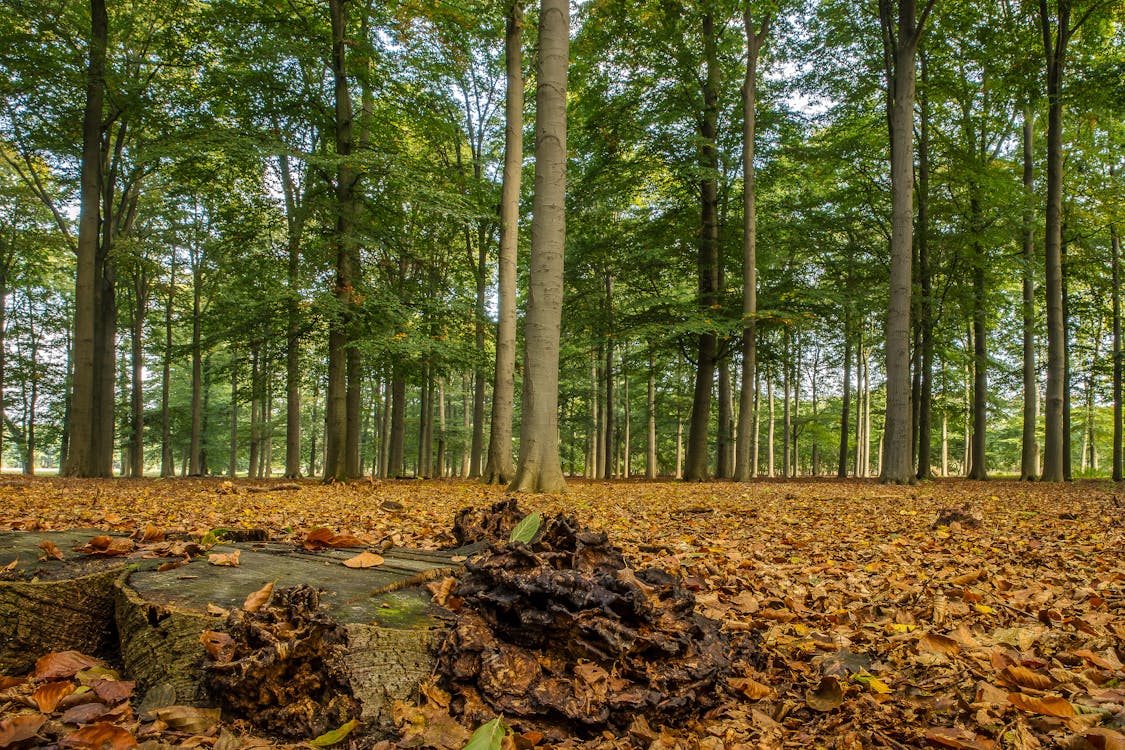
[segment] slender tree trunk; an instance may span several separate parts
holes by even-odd
[[[600,452],[602,444],[600,440],[599,393],[598,363],[599,359],[597,353],[592,353],[590,373],[591,372],[590,420],[588,428],[588,452],[585,476],[590,479],[596,479],[600,474],[599,463]]]
[[[768,371],[766,377],[768,404],[767,454],[767,476],[772,479],[775,475],[775,425],[776,421],[775,410],[775,402],[773,386],[773,380]]]
[[[705,0],[702,24],[704,75],[702,91],[703,105],[700,121],[700,173],[701,231],[697,257],[698,279],[698,300],[700,309],[706,311],[718,304],[719,279],[718,206],[717,175],[719,171],[717,146],[720,78],[714,12],[711,0]],[[717,355],[717,337],[713,330],[700,334],[697,355],[697,368],[690,423],[684,479],[688,481],[702,481],[708,478],[708,455],[711,405]]]
[[[929,238],[930,110],[928,94],[928,56],[920,49],[919,58],[922,89],[919,96],[920,112],[920,124],[918,156],[917,238],[920,294],[919,307],[919,324],[921,339],[920,368],[919,376],[920,389],[917,421],[918,443],[916,476],[923,481],[932,477],[932,405],[934,343],[934,314],[933,283],[929,247]]]
[[[604,418],[603,449],[604,460],[600,478],[609,479],[614,476],[615,470],[614,440],[615,424],[614,382],[615,378],[613,332],[613,279],[612,274],[607,273],[605,281],[606,300],[605,307],[607,334],[604,338],[605,346],[605,367],[603,372],[605,396],[603,411]]]
[[[514,476],[512,449],[512,424],[514,405],[514,374],[516,347],[516,298],[519,203],[523,150],[523,106],[522,45],[523,9],[522,0],[513,0],[506,21],[505,48],[506,64],[505,149],[500,212],[501,233],[498,263],[498,319],[494,381],[488,458],[483,478],[487,484],[508,484]]]
[[[13,223],[12,238],[9,242],[0,237],[0,472],[3,467],[4,438],[5,420],[7,416],[5,395],[6,377],[6,339],[8,283],[9,275],[13,263],[15,248],[15,227]]]
[[[75,294],[74,353],[75,368],[73,381],[70,444],[66,464],[62,469],[63,474],[69,476],[101,476],[94,453],[96,444],[95,400],[100,398],[95,368],[97,301],[97,259],[99,247],[101,208],[102,154],[101,144],[108,24],[105,0],[90,0],[91,25],[86,76],[86,96],[83,124],[83,145],[80,172],[80,203]]]
[[[437,399],[438,421],[437,452],[434,473],[439,478],[445,478],[446,454],[446,413],[444,381],[444,377],[437,377]]]
[[[1115,224],[1111,224],[1112,302],[1113,350],[1113,425],[1112,478],[1114,482],[1123,481],[1123,455],[1122,425],[1123,367],[1121,311],[1121,255],[1120,238]]]
[[[915,0],[898,0],[897,24],[893,17],[891,0],[880,0],[880,15],[890,63],[888,73],[888,101],[891,144],[892,227],[888,306],[885,324],[886,344],[886,399],[881,480],[888,483],[911,483],[916,477],[911,465],[912,430],[910,358],[913,234],[913,146],[916,50],[933,0],[927,2],[920,21],[917,16]]]
[[[751,477],[756,478],[760,472],[760,418],[761,414],[760,403],[761,399],[760,374],[755,366],[754,400],[753,398],[753,428],[751,440],[752,445],[751,466]]]
[[[733,409],[729,358],[723,358],[718,365],[718,428],[716,446],[716,462],[715,479],[728,479],[732,476],[733,470],[730,459],[732,455],[731,446],[731,428],[733,421],[732,413]]]
[[[627,372],[623,372],[624,425],[623,449],[622,454],[622,476],[627,479],[631,476],[631,411],[629,389],[629,381]]]
[[[791,440],[793,422],[791,412],[791,404],[790,397],[792,385],[791,375],[792,371],[792,348],[791,335],[787,327],[784,333],[783,356],[783,426],[782,455],[783,459],[782,472],[782,477],[787,478],[791,476],[792,445]]]
[[[565,212],[567,123],[566,100],[569,51],[569,3],[565,0],[541,0],[538,66],[537,67],[535,177],[528,300],[525,318],[525,374],[523,386],[520,455],[517,471],[509,489],[515,491],[562,492],[566,489],[559,456],[558,435],[559,346],[563,293],[563,269],[566,222]]]
[[[251,352],[250,403],[250,438],[249,442],[247,478],[255,478],[258,470],[260,445],[260,413],[259,409],[260,379],[259,369],[260,345],[254,341]],[[310,467],[314,462],[314,457],[310,454]],[[312,447],[315,451],[315,437]]]
[[[341,481],[358,476],[358,428],[360,363],[358,350],[350,343],[357,271],[355,230],[356,192],[359,173],[350,157],[353,149],[353,112],[347,72],[346,49],[351,42],[347,37],[346,16],[350,0],[329,0],[332,29],[332,65],[335,101],[335,146],[337,159],[335,194],[336,223],[334,237],[336,252],[334,294],[337,306],[329,325],[328,366],[328,389],[326,407],[325,463],[323,478],[324,482]]]
[[[977,240],[973,240],[974,267],[973,272],[973,350],[974,354],[973,419],[972,445],[969,478],[976,480],[987,480],[986,453],[986,430],[988,389],[987,380],[988,363],[986,319],[987,315],[986,280],[986,266],[988,262],[984,246]],[[970,200],[970,214],[975,237],[979,237],[981,209],[978,198],[974,195]],[[977,186],[971,185],[969,189],[975,193]]]
[[[174,249],[170,259],[170,270],[164,320],[165,335],[162,368],[161,401],[161,476],[166,478],[174,476],[175,471],[171,440],[170,405],[171,367],[173,332],[172,326],[175,285],[176,254]]]
[[[130,475],[137,478],[144,476],[144,412],[143,373],[144,369],[143,332],[149,296],[149,279],[146,269],[137,269],[134,274],[134,305],[131,338],[131,363],[132,367],[130,437]]]
[[[1063,481],[1072,481],[1072,423],[1071,390],[1072,376],[1070,356],[1069,321],[1070,320],[1067,246],[1064,238],[1061,248],[1061,274],[1062,292],[1061,296],[1062,320],[1064,333],[1063,348],[1063,417],[1062,421],[1063,437]],[[1061,231],[1065,233],[1065,221]]]
[[[393,370],[392,378],[390,435],[388,443],[388,451],[387,474],[388,478],[395,478],[403,474],[405,468],[404,463],[405,415],[406,387],[405,379],[397,366]]]
[[[942,448],[941,471],[941,477],[949,477],[949,450],[948,427],[948,414],[943,408],[942,415]]]
[[[301,429],[300,308],[300,250],[305,216],[304,201],[298,202],[288,156],[284,152],[277,158],[285,200],[287,225],[286,370],[286,443],[285,478],[300,478]]]
[[[744,216],[742,313],[743,317],[742,342],[742,371],[735,453],[734,480],[749,481],[757,474],[756,458],[751,465],[751,453],[758,452],[751,448],[752,433],[756,431],[756,414],[754,406],[757,400],[756,386],[757,380],[756,324],[757,308],[756,215],[755,152],[757,67],[760,51],[772,22],[772,13],[764,14],[756,31],[752,16],[751,3],[747,1],[743,7],[743,25],[747,50],[746,67],[742,91],[743,119],[743,143],[742,166],[744,188],[743,199]]]
[[[192,325],[191,358],[192,367],[191,382],[191,424],[189,462],[189,475],[194,476],[201,475],[202,415],[202,349],[201,336],[202,314],[201,306],[202,286],[202,248],[193,247],[191,260],[192,280]]]
[[[1033,201],[1035,197],[1033,149],[1034,115],[1030,106],[1025,106],[1023,116],[1023,136],[1022,143],[1024,204],[1022,235],[1022,341],[1023,419],[1021,443],[1021,480],[1030,481],[1037,479],[1039,458],[1036,428],[1038,412],[1038,390],[1036,381],[1035,330],[1035,292],[1033,271],[1035,230]]]
[[[238,445],[238,356],[237,349],[232,349],[231,358],[231,387],[230,416],[231,420],[230,431],[230,445],[229,450],[228,473],[229,478],[235,479],[237,471]]]
[[[849,321],[849,316],[845,312],[844,335],[843,386],[837,470],[837,477],[843,479],[847,477],[847,469],[849,438],[849,426],[851,387],[851,364],[852,352]]]
[[[657,466],[656,406],[655,389],[655,363],[650,359],[648,371],[647,390],[647,406],[646,410],[647,422],[647,433],[645,475],[647,479],[655,479],[658,473]]]
[[[1061,481],[1065,478],[1066,458],[1064,451],[1065,442],[1064,391],[1067,387],[1065,365],[1066,330],[1063,310],[1062,233],[1063,154],[1062,149],[1063,111],[1062,88],[1067,46],[1071,33],[1069,0],[1057,0],[1058,15],[1053,33],[1047,0],[1039,0],[1040,20],[1045,58],[1048,105],[1047,148],[1046,164],[1047,178],[1044,253],[1048,353],[1047,362],[1045,418],[1045,436],[1042,481]]]

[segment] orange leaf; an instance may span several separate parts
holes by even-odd
[[[366,551],[364,551],[353,557],[343,561],[343,565],[352,568],[368,568],[375,567],[384,563],[384,558],[379,555]]]
[[[13,677],[2,675],[0,675],[0,690],[6,690],[9,688],[22,684],[26,681],[26,678],[20,677]]]
[[[147,542],[157,542],[164,541],[165,537],[165,533],[164,530],[152,524],[147,524],[143,531],[142,537],[142,541]]]
[[[123,537],[113,537],[106,535],[99,535],[90,539],[88,543],[76,550],[90,555],[107,557],[123,555],[133,552],[136,544],[130,539]]]
[[[227,663],[232,660],[235,648],[234,640],[229,634],[215,631],[202,631],[200,640],[205,650],[212,660],[219,663]]]
[[[960,644],[951,638],[940,634],[932,633],[926,633],[918,642],[918,646],[919,650],[948,655],[953,655],[958,653],[960,649]]]
[[[82,728],[63,738],[59,743],[60,747],[76,750],[128,750],[137,746],[137,741],[131,733],[120,727],[107,723],[97,723]]]
[[[61,560],[63,559],[63,554],[59,548],[51,540],[44,540],[39,543],[38,547],[45,553],[46,557]]]
[[[328,545],[334,548],[361,547],[365,546],[365,542],[361,540],[353,535],[348,534],[346,535],[338,535],[334,536],[329,540]]]
[[[995,745],[994,741],[980,738],[973,732],[958,728],[935,727],[927,730],[924,735],[926,739],[932,743],[957,750],[991,750]]]
[[[1040,698],[1019,693],[1009,693],[1008,698],[1009,702],[1021,709],[1032,713],[1063,718],[1074,718],[1076,714],[1073,705],[1063,698],[1056,696],[1047,696]]]
[[[47,682],[37,687],[32,697],[41,712],[49,714],[54,711],[60,701],[75,690],[74,684],[69,681]]]
[[[772,692],[770,688],[750,678],[728,678],[728,684],[731,688],[744,696],[750,700],[760,700],[769,696]]]
[[[243,605],[243,609],[248,612],[258,612],[269,600],[272,595],[274,588],[274,582],[268,582],[263,587],[249,595],[246,599]]]
[[[68,679],[82,670],[101,665],[101,661],[72,650],[48,654],[40,658],[35,665],[34,679],[38,681],[46,681],[62,679]]]
[[[24,714],[0,721],[0,748],[6,748],[14,746],[35,736],[47,719],[45,716]]]
[[[1010,684],[1022,687],[1026,687],[1038,690],[1043,690],[1049,688],[1052,683],[1051,679],[1032,670],[1021,666],[1013,665],[1004,668],[999,675]]]
[[[320,549],[329,546],[332,539],[337,535],[327,528],[319,527],[309,531],[303,542],[303,546],[307,549]]]
[[[1101,750],[1125,750],[1125,735],[1108,728],[1099,727],[1087,729],[1083,732],[1083,736],[1092,746]]]
[[[91,687],[98,697],[107,703],[112,705],[123,701],[131,696],[135,687],[135,682],[126,680],[112,680],[102,679],[91,682]]]

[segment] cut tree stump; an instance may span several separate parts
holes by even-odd
[[[116,641],[112,618],[114,582],[126,567],[126,561],[117,557],[98,557],[75,551],[93,537],[107,532],[92,529],[79,529],[63,532],[0,532],[0,674],[19,674],[30,671],[39,655],[70,649],[97,656],[106,656],[115,650]],[[50,556],[39,545],[45,542],[52,543],[64,557],[60,560]]]
[[[435,646],[445,625],[429,614],[430,596],[421,584],[459,571],[461,556],[472,550],[434,552],[394,548],[380,553],[386,562],[373,568],[353,569],[341,564],[360,550],[331,549],[311,552],[276,543],[244,543],[214,547],[212,554],[240,553],[238,567],[210,565],[204,557],[170,571],[142,570],[124,573],[117,582],[116,613],[121,655],[126,671],[142,691],[156,690],[167,701],[175,690],[174,703],[194,705],[216,705],[215,696],[208,695],[203,676],[205,653],[199,636],[203,630],[224,630],[225,618],[209,612],[240,607],[249,595],[272,581],[276,590],[305,584],[322,590],[321,601],[336,620],[348,629],[348,646],[342,665],[349,675],[353,694],[360,701],[363,721],[390,723],[393,701],[409,697],[420,681],[432,673]]]

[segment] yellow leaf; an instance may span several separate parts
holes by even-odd
[[[1073,705],[1068,701],[1058,696],[1046,696],[1039,698],[1021,693],[1009,693],[1008,698],[1009,702],[1021,709],[1032,713],[1063,718],[1074,718],[1076,714]]]
[[[977,603],[973,605],[974,610],[982,614],[994,614],[996,611],[987,605]]]
[[[852,679],[868,688],[873,692],[880,694],[889,694],[893,691],[888,685],[870,674],[862,673],[852,675]]]
[[[246,599],[243,605],[243,609],[248,612],[257,612],[267,603],[272,595],[274,584],[273,582],[268,582],[263,587],[249,595]]]

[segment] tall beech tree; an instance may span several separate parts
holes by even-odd
[[[911,316],[914,196],[913,149],[916,54],[935,0],[926,0],[919,13],[916,0],[880,0],[879,9],[886,61],[892,197],[892,216],[888,306],[885,320],[886,358],[886,404],[881,481],[891,483],[909,483],[914,481],[912,462],[912,425],[910,362],[910,320]]]
[[[558,426],[559,348],[563,291],[563,278],[566,219],[565,213],[567,120],[566,101],[569,58],[569,0],[541,0],[539,19],[539,48],[536,84],[535,146],[535,178],[529,271],[528,300],[525,315],[525,371],[523,383],[519,462],[516,474],[509,488],[513,491],[562,492],[566,487],[560,460]]]

